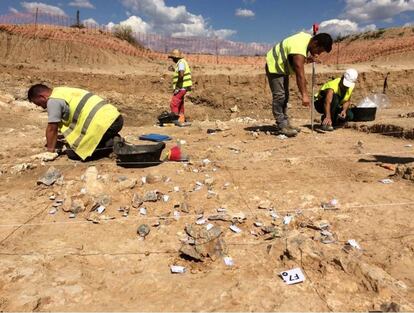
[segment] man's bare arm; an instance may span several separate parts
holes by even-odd
[[[58,133],[58,123],[48,123],[48,125],[46,129],[46,133],[47,149],[50,152],[55,152],[56,145],[57,141]]]
[[[323,125],[332,125],[331,106],[332,101],[334,93],[333,89],[328,89],[324,92],[326,92],[324,107],[325,114],[325,118],[322,122]]]
[[[184,73],[184,71],[179,71],[178,74],[178,78],[176,86],[176,89],[181,89],[183,85]]]
[[[305,106],[309,106],[310,102],[309,96],[307,90],[307,84],[305,76],[305,72],[304,67],[306,59],[304,56],[300,55],[293,55],[292,58],[293,68],[295,72],[296,76],[297,85],[302,97],[302,104]]]

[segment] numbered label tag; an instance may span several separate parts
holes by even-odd
[[[285,283],[289,285],[300,283],[305,281],[305,277],[303,273],[300,268],[294,268],[294,269],[282,272],[280,274]]]

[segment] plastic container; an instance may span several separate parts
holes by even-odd
[[[160,158],[162,152],[166,145],[163,141],[156,144],[142,145],[137,145],[127,144],[123,139],[119,139],[114,142],[114,152],[117,156],[117,165],[130,168],[139,168],[153,166],[157,165],[161,163]]]
[[[377,109],[377,107],[355,107],[351,109],[351,110],[354,116],[353,119],[353,121],[359,122],[360,121],[371,121],[375,120]]]

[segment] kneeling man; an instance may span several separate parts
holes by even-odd
[[[58,132],[62,133],[66,141],[68,147],[67,154],[69,158],[74,159],[88,160],[107,156],[112,152],[113,144],[113,138],[117,136],[123,126],[123,118],[115,106],[98,96],[88,91],[76,88],[64,87],[56,87],[52,89],[45,85],[39,84],[32,86],[28,92],[28,100],[48,111],[48,124],[46,130],[47,151],[51,152],[55,152],[58,138]]]

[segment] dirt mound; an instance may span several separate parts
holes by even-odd
[[[148,60],[166,60],[168,55],[134,46],[113,36],[109,33],[100,30],[82,29],[41,25],[37,27],[33,25],[4,25],[0,26],[0,53],[6,62],[22,63],[35,62],[71,65],[86,67],[117,66],[122,66],[126,68],[144,58]],[[329,55],[323,55],[320,60],[325,64],[345,64],[358,63],[370,61],[387,62],[394,60],[406,60],[408,56],[412,56],[414,49],[414,33],[411,28],[392,28],[394,29],[381,30],[359,34],[347,37],[337,41],[333,50]],[[193,64],[241,65],[246,64],[257,66],[263,66],[265,56],[221,56],[197,54],[187,55],[188,60]]]
[[[354,35],[346,37],[336,42],[331,53],[322,55],[321,58],[322,62],[328,64],[344,64],[357,63],[377,60],[381,61],[389,61],[389,58],[393,59],[399,56],[403,58],[408,54],[410,55],[414,50],[414,31],[410,28],[390,28],[392,29],[373,31]]]
[[[60,28],[48,26],[40,26],[36,28],[32,26],[0,25],[0,54],[2,62],[16,64],[16,63],[50,67],[55,68],[68,68],[73,67],[80,68],[101,68],[106,67],[112,68],[117,67],[121,69],[140,64],[145,56],[146,50],[135,47],[125,41],[120,40],[106,33],[100,32],[93,32],[86,30],[74,28]],[[142,56],[139,58],[135,57],[138,55]],[[146,63],[150,62],[147,58]]]

